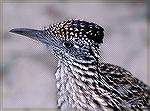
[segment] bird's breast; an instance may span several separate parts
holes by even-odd
[[[99,103],[104,104],[101,106],[105,106],[106,104],[104,100],[98,96],[95,92],[95,87],[93,87],[93,82],[92,75],[94,78],[94,73],[96,72],[88,71],[88,70],[86,66],[83,66],[77,67],[77,63],[73,65],[67,65],[60,61],[58,65],[56,75],[57,85],[58,93],[57,91],[58,101],[58,107],[61,107],[61,109],[71,108],[80,109],[100,109],[98,104],[94,102],[93,103],[94,98],[97,98],[99,102]]]

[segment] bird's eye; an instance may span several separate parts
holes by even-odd
[[[63,46],[64,45],[66,48],[70,48],[74,45],[72,43],[68,42],[64,42]]]

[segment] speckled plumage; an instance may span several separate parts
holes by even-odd
[[[78,38],[78,37],[82,39],[83,37],[83,40],[87,38],[88,39],[92,40],[97,43],[102,43],[103,37],[103,33],[101,33],[104,29],[98,25],[90,22],[87,22],[82,20],[74,19],[76,20],[70,19],[68,19],[68,20],[60,22],[61,23],[54,24],[47,28],[45,29],[49,32],[51,32],[48,34],[51,34],[56,37],[61,37],[66,40],[72,40],[74,38]],[[102,38],[99,38],[100,37]]]
[[[38,40],[46,44],[48,48],[53,50],[54,54],[59,58],[59,62],[57,68],[56,74],[57,87],[58,107],[65,111],[69,109],[73,110],[85,110],[114,111],[128,111],[132,110],[139,111],[148,111],[150,107],[150,88],[145,84],[136,78],[132,76],[130,72],[118,66],[111,64],[107,63],[103,63],[99,60],[100,56],[100,52],[99,51],[100,47],[103,42],[103,38],[104,34],[103,33],[104,29],[98,25],[93,23],[82,20],[70,19],[50,26],[41,31],[37,30],[25,29],[14,29],[10,31],[16,33],[23,35],[30,37],[30,38]]]

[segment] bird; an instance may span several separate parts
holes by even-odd
[[[104,29],[99,25],[95,23],[86,21],[81,19],[68,19],[63,21],[53,24],[41,30],[25,28],[15,28],[10,30],[10,32],[22,35],[38,41],[42,43],[47,46],[48,50],[54,54],[58,58],[58,62],[57,69],[55,75],[56,79],[57,95],[57,103],[58,109],[62,110],[62,111],[66,110],[93,111],[150,111],[150,87],[135,77],[133,75],[131,72],[119,66],[109,63],[100,61],[101,54],[100,50],[103,42],[104,36]]]

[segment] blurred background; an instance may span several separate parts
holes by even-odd
[[[3,63],[4,64],[0,65],[3,69],[3,89],[3,108],[8,110],[12,108],[42,108],[49,109],[53,110],[56,106],[56,89],[55,74],[57,63],[57,59],[51,53],[47,51],[46,47],[42,44],[38,42],[22,36],[11,33],[8,31],[14,28],[24,27],[28,28],[41,29],[54,23],[59,22],[68,18],[75,18],[82,19],[96,23],[103,27],[105,31],[104,43],[102,46],[102,55],[106,62],[118,65],[130,71],[135,77],[139,78],[143,82],[148,84],[148,75],[147,54],[148,46],[147,42],[148,38],[147,25],[147,5],[144,3],[99,3],[101,2],[93,3],[62,3],[50,2],[48,3],[3,3],[3,17],[2,15],[3,23],[3,43]]]

